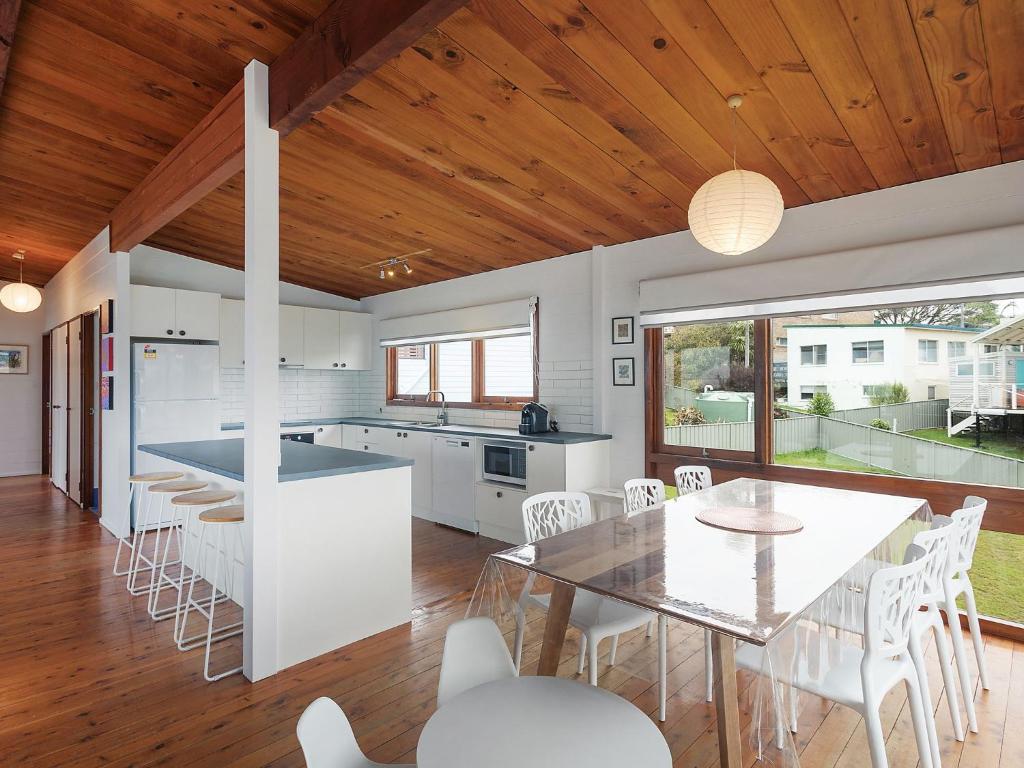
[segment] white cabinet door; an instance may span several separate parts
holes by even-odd
[[[220,350],[221,368],[242,368],[244,364],[244,302],[239,300],[222,299],[220,303]]]
[[[303,312],[304,324],[304,366],[308,369],[336,370],[341,368],[340,350],[341,343],[339,311],[326,309],[305,308]]]
[[[176,324],[174,337],[179,338],[217,341],[220,336],[220,294],[206,292],[183,290],[175,290],[175,310]]]
[[[315,427],[314,436],[314,443],[318,445],[324,445],[339,448],[343,448],[343,436],[342,425],[336,424],[334,425],[322,425]]]
[[[341,367],[350,370],[370,370],[372,365],[371,315],[363,313],[340,312],[340,361]]]
[[[304,361],[303,337],[304,333],[304,308],[300,307],[281,305],[279,309],[279,353],[280,363],[286,365],[303,365]]]
[[[433,433],[416,431],[403,432],[400,442],[400,456],[414,460],[414,464],[412,468],[412,499],[413,513],[419,517],[429,518],[432,504],[433,479],[432,474],[432,445]]]
[[[527,490],[530,495],[546,492],[565,490],[565,446],[560,444],[534,442],[530,442],[527,447]]]
[[[131,335],[137,337],[156,338],[169,338],[178,336],[175,314],[175,290],[141,285],[131,285]]]
[[[525,544],[522,517],[522,505],[528,496],[526,492],[485,483],[477,483],[475,487],[475,512],[479,525],[481,535],[515,544]]]
[[[343,425],[343,447],[352,450],[361,450],[363,445],[376,442],[371,437],[371,428],[357,425],[347,425]]]

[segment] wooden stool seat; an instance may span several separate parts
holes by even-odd
[[[130,475],[129,481],[133,483],[154,483],[178,480],[184,477],[184,473],[172,471],[166,471],[162,472],[154,472]]]
[[[217,507],[200,513],[198,519],[205,523],[238,523],[244,521],[244,505],[240,504],[235,504]]]
[[[171,504],[177,506],[205,506],[215,504],[220,504],[233,499],[237,496],[235,492],[224,490],[200,490],[200,491],[188,493],[182,495],[176,496],[171,499]]]
[[[205,489],[209,484],[202,481],[194,481],[180,480],[171,482],[164,482],[153,485],[147,489],[152,493],[183,493]]]

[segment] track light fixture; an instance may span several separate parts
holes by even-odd
[[[397,269],[401,269],[405,275],[412,275],[413,269],[408,261],[412,257],[430,253],[432,249],[421,250],[386,259],[381,261],[366,265],[362,268],[372,268],[378,270],[378,276],[380,280],[384,280],[395,277]]]

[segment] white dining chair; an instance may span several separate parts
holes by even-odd
[[[457,621],[447,628],[443,650],[437,696],[437,704],[439,708],[459,694],[473,687],[497,680],[519,676],[500,630],[493,620],[484,616]]]
[[[627,515],[644,510],[662,503],[666,500],[665,484],[659,479],[638,478],[627,481],[624,485],[625,497],[624,510]],[[711,702],[713,698],[713,664],[711,630],[704,629],[705,665],[705,685],[706,701]],[[682,469],[688,473],[693,470],[700,470],[692,474],[696,477],[702,477],[706,474],[707,486],[711,484],[709,468],[704,467],[681,467],[676,468],[675,472],[677,491],[680,486],[680,474]],[[667,632],[665,617],[659,615],[659,636]],[[698,489],[694,487],[688,493]]]
[[[342,709],[330,698],[320,697],[309,705],[299,719],[296,730],[307,768],[373,768],[383,765],[367,759],[359,747],[348,719]],[[405,764],[404,768],[416,768],[411,764]]]
[[[949,552],[950,561],[943,584],[944,598],[939,607],[944,614],[950,628],[955,660],[957,665],[969,728],[974,733],[979,732],[973,697],[973,687],[960,625],[960,615],[956,600],[963,595],[982,688],[988,690],[989,686],[982,638],[974,593],[969,574],[987,503],[985,499],[975,496],[967,496],[964,501],[964,507],[948,516],[935,515],[933,519],[933,526],[939,526],[950,520],[956,530]]]
[[[712,486],[712,480],[710,469],[705,466],[697,466],[685,465],[676,467],[674,471],[674,476],[677,493],[680,497]]]
[[[882,700],[891,689],[902,682],[907,690],[914,733],[922,768],[934,766],[929,721],[922,694],[921,680],[910,649],[913,626],[921,603],[927,570],[936,570],[939,557],[912,543],[907,552],[909,563],[877,569],[870,577],[864,599],[863,624],[863,647],[847,643],[826,633],[799,627],[795,662],[791,669],[775,667],[778,683],[828,699],[854,710],[864,717],[872,768],[888,768],[880,709]],[[764,661],[763,648],[744,643],[737,652],[737,666],[760,672]],[[776,730],[782,731],[783,713],[777,713]]]
[[[626,481],[624,485],[625,498],[624,503],[624,510],[627,515],[653,507],[665,502],[666,496],[664,483],[657,479],[639,478]]]
[[[577,588],[570,612],[569,623],[581,633],[578,660],[577,675],[588,669],[588,682],[596,687],[598,675],[598,648],[601,641],[610,637],[609,665],[614,665],[619,634],[646,626],[649,637],[656,615],[651,612]],[[549,492],[532,496],[523,502],[524,531],[530,543],[593,523],[590,499],[585,493],[563,492]],[[530,603],[546,611],[550,602],[550,594],[531,594],[536,575],[530,573],[527,578],[517,603],[514,657],[516,669],[520,667],[526,620],[525,610]],[[665,719],[667,689],[665,656],[667,641],[666,624],[659,619],[659,679],[660,719]]]

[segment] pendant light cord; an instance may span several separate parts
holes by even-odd
[[[731,107],[732,119],[732,143],[733,145],[732,150],[733,170],[738,170],[736,160],[737,133],[736,120],[736,115],[737,107]]]

